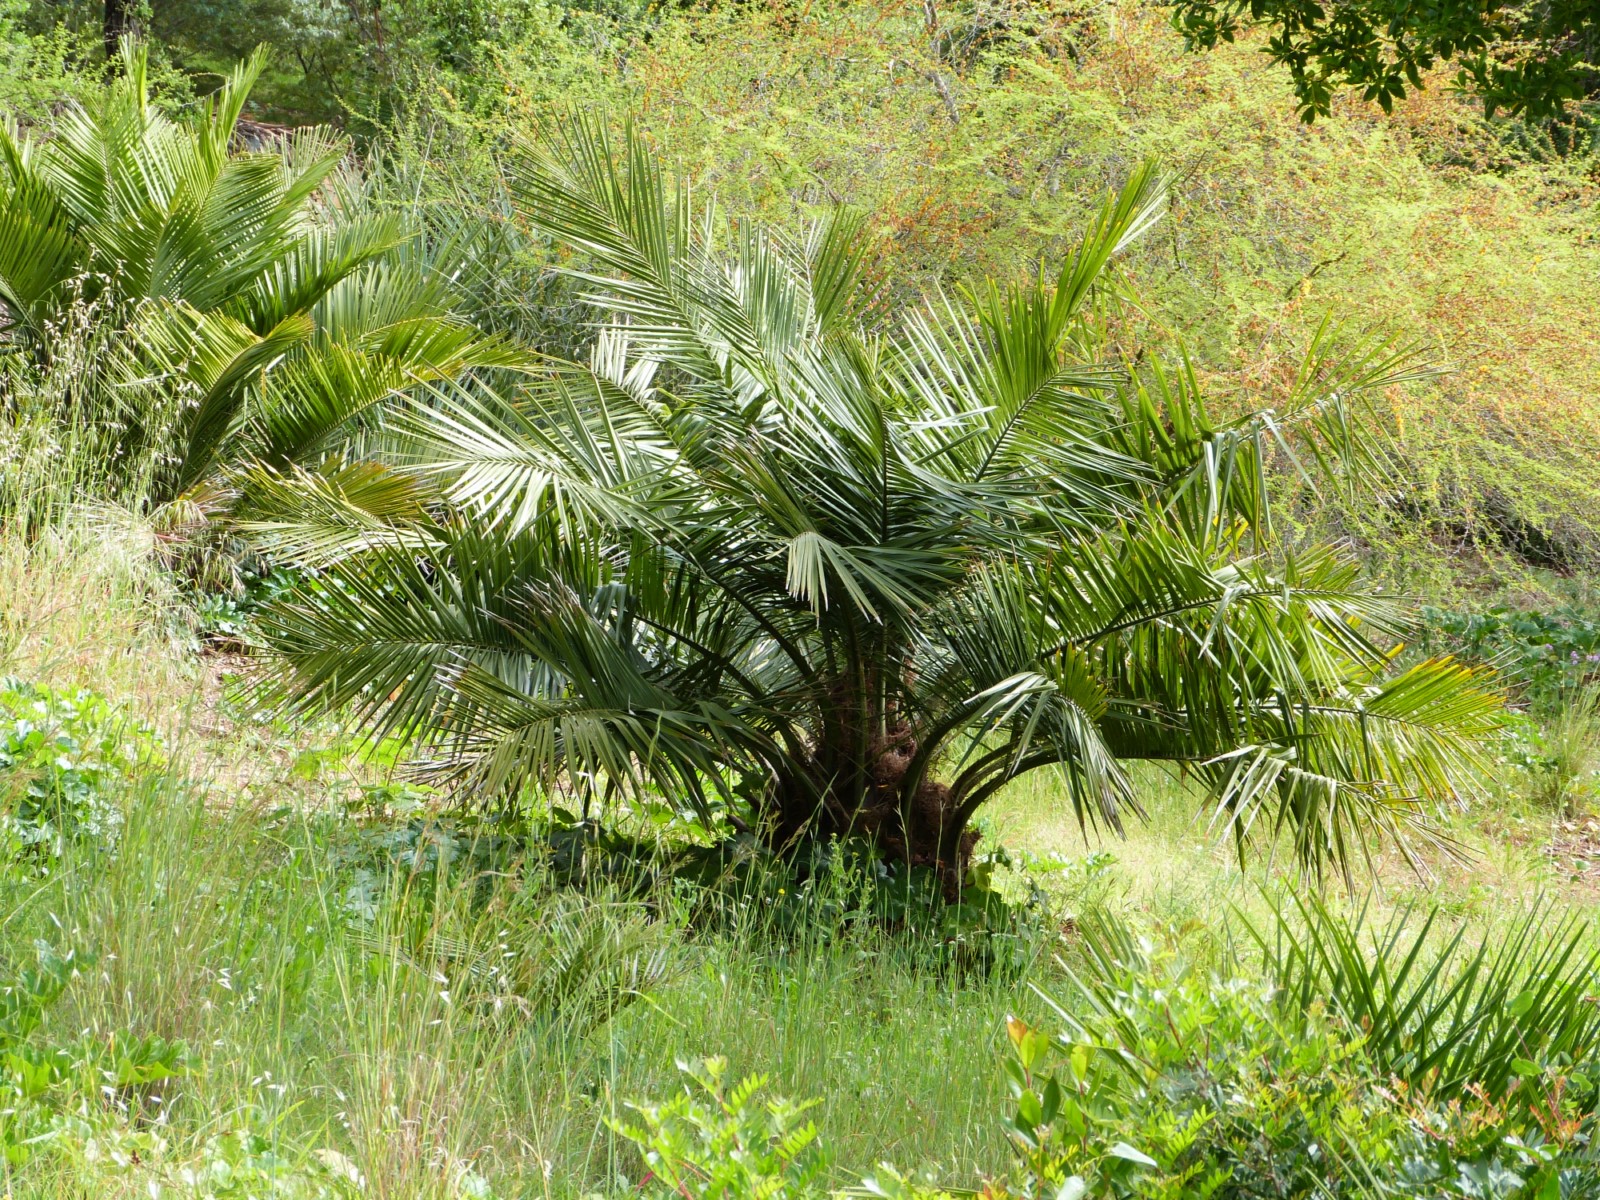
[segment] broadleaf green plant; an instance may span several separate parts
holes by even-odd
[[[15,679],[0,679],[0,828],[16,846],[59,855],[63,838],[84,838],[106,847],[115,846],[123,818],[115,790],[133,780],[140,771],[160,767],[160,743],[151,728],[117,713],[104,698],[86,690],[64,693]]]
[[[1026,1197],[1147,1198],[1279,1196],[1452,1198],[1578,1196],[1594,1185],[1589,1146],[1595,1099],[1592,1081],[1571,1062],[1525,1080],[1523,1092],[1510,1103],[1480,1090],[1412,1088],[1390,1074],[1391,1052],[1336,1006],[1300,1007],[1302,994],[1281,995],[1270,976],[1245,969],[1209,978],[1174,951],[1156,951],[1104,917],[1084,924],[1088,963],[1070,972],[1077,995],[1054,1008],[1065,1029],[1053,1035],[1014,1019],[1009,1023],[1013,1106],[1009,1124],[1019,1163],[1007,1190]]]

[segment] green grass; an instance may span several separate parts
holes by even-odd
[[[532,876],[502,880],[486,906],[468,885],[399,873],[373,896],[361,890],[369,843],[343,805],[372,771],[342,751],[334,730],[255,719],[246,704],[225,701],[219,679],[239,668],[196,655],[180,603],[139,548],[100,529],[63,527],[28,549],[0,541],[0,589],[8,601],[0,670],[62,687],[91,686],[164,733],[167,767],[127,790],[125,827],[115,853],[77,846],[44,871],[23,861],[0,870],[0,969],[25,967],[37,939],[94,960],[47,1018],[45,1038],[157,1036],[185,1041],[200,1060],[191,1075],[150,1089],[126,1120],[86,1093],[87,1112],[160,1142],[135,1164],[69,1154],[27,1167],[11,1182],[13,1195],[146,1196],[153,1181],[181,1191],[182,1168],[208,1159],[207,1140],[242,1127],[262,1133],[300,1164],[336,1150],[384,1197],[464,1196],[481,1176],[499,1197],[617,1194],[640,1175],[640,1159],[607,1125],[625,1102],[674,1093],[678,1060],[725,1054],[732,1074],[770,1074],[775,1093],[821,1099],[816,1114],[836,1185],[852,1184],[883,1160],[932,1170],[947,1185],[974,1186],[1011,1162],[1003,1129],[1005,1016],[1046,1019],[1035,985],[1060,996],[1069,990],[1047,957],[1026,977],[953,977],[907,940],[818,929],[796,940],[773,936],[758,912],[741,931],[693,931],[665,896],[656,918],[604,916],[608,937],[638,937],[659,959],[658,979],[608,1021],[573,999],[531,1010],[492,1002],[460,965],[479,955],[536,975],[550,949],[556,898]],[[1154,770],[1140,778],[1149,821],[1085,843],[1053,778],[1040,772],[1012,787],[984,817],[988,843],[1069,864],[1037,876],[1056,893],[1071,958],[1074,916],[1104,908],[1198,963],[1220,963],[1230,905],[1261,917],[1274,887],[1294,879],[1269,863],[1241,871],[1228,847],[1217,845],[1180,782]],[[1374,913],[1391,913],[1409,901],[1448,900],[1446,915],[1489,929],[1541,891],[1567,911],[1592,901],[1592,883],[1567,878],[1544,849],[1568,818],[1506,792],[1450,825],[1474,857],[1465,865],[1439,860],[1440,883],[1420,883],[1391,858],[1379,858]],[[577,973],[570,997],[594,987]]]
[[[679,1058],[725,1054],[736,1072],[768,1073],[780,1093],[826,1097],[818,1117],[843,1184],[887,1160],[936,1164],[951,1179],[972,1183],[1004,1166],[1007,1152],[993,1109],[1003,1086],[997,1067],[1006,1013],[1037,1006],[1020,979],[952,983],[901,946],[865,937],[787,943],[760,930],[692,936],[667,919],[658,936],[667,958],[663,982],[596,1029],[569,1017],[485,1011],[413,948],[436,939],[522,954],[540,951],[544,897],[506,881],[487,910],[473,906],[470,887],[446,882],[438,895],[415,895],[416,883],[397,879],[372,920],[352,906],[354,823],[341,815],[354,761],[307,779],[294,765],[331,733],[252,721],[246,708],[218,705],[215,669],[184,645],[181,613],[140,561],[83,533],[0,554],[9,630],[0,672],[94,688],[163,729],[171,768],[133,787],[116,853],[74,847],[45,874],[25,864],[0,871],[0,965],[25,966],[37,939],[95,959],[49,1017],[48,1033],[137,1034],[182,1039],[200,1055],[200,1068],[162,1094],[167,1154],[143,1169],[100,1174],[105,1165],[21,1176],[54,1195],[87,1180],[131,1196],[200,1153],[206,1139],[239,1125],[272,1132],[287,1148],[339,1150],[386,1196],[451,1195],[468,1164],[494,1181],[498,1195],[571,1195],[610,1190],[638,1168],[605,1125],[625,1101],[675,1089]]]
[[[350,915],[331,822],[294,815],[275,820],[202,802],[191,789],[158,781],[134,798],[116,855],[74,852],[46,877],[11,871],[0,888],[0,915],[9,959],[20,958],[37,938],[94,955],[95,964],[51,1016],[52,1028],[180,1038],[199,1052],[203,1066],[164,1097],[176,1143],[194,1142],[244,1120],[276,1130],[291,1146],[337,1148],[393,1195],[434,1195],[467,1162],[516,1193],[611,1191],[621,1176],[637,1177],[604,1124],[627,1099],[656,1096],[676,1088],[676,1059],[727,1055],[736,1073],[767,1073],[785,1094],[825,1097],[818,1119],[845,1183],[885,1160],[937,1164],[950,1179],[970,1183],[1005,1166],[1005,1149],[993,1113],[1001,1082],[995,1069],[1006,1012],[1032,1004],[1019,980],[952,984],[892,947],[861,938],[787,945],[760,932],[692,938],[675,929],[661,933],[668,958],[665,981],[599,1028],[508,1008],[497,1015],[469,997],[469,982],[375,934],[389,920],[424,913],[430,933],[516,955],[538,950],[541,904],[513,897],[477,913],[461,889],[388,907],[370,924]]]

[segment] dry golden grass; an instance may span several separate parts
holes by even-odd
[[[1253,858],[1241,867],[1232,845],[1213,829],[1202,798],[1154,770],[1139,772],[1149,819],[1129,821],[1123,838],[1108,830],[1081,832],[1064,790],[1047,770],[1033,773],[1003,792],[984,815],[985,843],[1068,861],[1101,852],[1114,858],[1103,885],[1124,905],[1162,921],[1217,923],[1234,904],[1248,911],[1259,909],[1264,893],[1306,884],[1283,854]],[[1411,905],[1438,905],[1457,916],[1493,920],[1507,910],[1545,900],[1576,908],[1600,903],[1600,827],[1593,818],[1568,816],[1537,808],[1502,785],[1461,810],[1444,816],[1443,827],[1459,848],[1456,856],[1423,845],[1417,848],[1418,871],[1394,846],[1372,843],[1372,871],[1360,871],[1350,888],[1337,879],[1328,881],[1328,893],[1387,913]]]

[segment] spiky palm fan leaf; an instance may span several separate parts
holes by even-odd
[[[1210,420],[1191,373],[1135,375],[1106,361],[1085,313],[1110,261],[1161,215],[1162,181],[1146,168],[1111,198],[1059,273],[868,328],[859,314],[857,223],[843,216],[797,240],[716,219],[662,179],[642,140],[630,135],[619,156],[596,129],[577,123],[559,143],[524,150],[515,177],[525,217],[566,248],[600,324],[588,362],[556,362],[512,396],[445,386],[409,417],[413,454],[305,510],[285,487],[282,513],[257,527],[280,554],[328,565],[323,587],[273,615],[275,667],[298,704],[344,709],[374,729],[424,735],[439,772],[496,796],[532,785],[656,789],[704,810],[718,800],[780,847],[817,835],[863,833],[910,860],[957,869],[976,809],[1024,771],[1058,767],[1080,821],[1116,827],[1138,806],[1129,760],[1177,763],[1205,784],[1220,822],[1244,843],[1287,840],[1305,865],[1351,867],[1374,836],[1427,828],[1424,805],[1457,796],[1499,704],[1466,669],[1439,660],[1392,672],[1388,653],[1406,624],[1399,606],[1373,590],[1339,550],[1268,553],[1265,459],[1273,438],[1296,440],[1302,460],[1371,448],[1350,418],[1360,391],[1403,377],[1403,363],[1381,354],[1320,392],[1311,370],[1286,411],[1226,425]]]
[[[150,100],[144,49],[127,42],[122,73],[91,108],[71,107],[45,137],[0,127],[0,336],[45,361],[65,309],[86,303],[126,332],[96,378],[72,389],[76,405],[98,407],[92,418],[119,431],[118,465],[129,474],[144,465],[135,499],[143,508],[226,490],[222,474],[242,461],[315,462],[336,445],[353,420],[395,394],[476,366],[506,364],[509,352],[452,314],[448,283],[416,255],[414,231],[391,217],[339,209],[348,147],[327,129],[296,130],[276,151],[246,152],[235,146],[235,126],[265,59],[256,54],[187,120],[170,119]]]

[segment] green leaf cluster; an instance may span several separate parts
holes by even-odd
[[[347,143],[324,127],[299,130],[264,150],[243,149],[237,135],[244,104],[266,61],[258,52],[194,110],[173,119],[151,101],[147,50],[129,41],[118,78],[63,113],[46,132],[24,132],[9,121],[0,131],[0,332],[25,358],[5,378],[8,424],[43,419],[86,434],[78,450],[97,496],[163,515],[158,530],[172,541],[241,503],[235,472],[247,461],[272,469],[296,462],[321,462],[390,396],[478,365],[507,362],[509,352],[452,313],[450,286],[403,219],[364,209],[361,178],[347,160]],[[74,329],[96,341],[87,362],[70,354]],[[54,369],[74,373],[66,386],[46,387]],[[7,508],[27,499],[0,496]]]
[[[1192,46],[1208,49],[1233,40],[1244,26],[1259,25],[1271,30],[1265,50],[1276,64],[1287,67],[1304,120],[1329,115],[1334,87],[1354,87],[1386,112],[1411,89],[1422,89],[1423,75],[1440,62],[1458,64],[1457,85],[1479,96],[1489,116],[1500,110],[1537,120],[1564,116],[1569,102],[1592,98],[1600,91],[1600,19],[1586,0],[1557,0],[1553,3],[1453,0],[1425,5],[1387,0],[1349,0],[1329,6],[1311,0],[1176,0],[1173,18]]]
[[[9,853],[28,851],[58,858],[64,839],[82,839],[107,848],[114,847],[123,822],[119,790],[145,772],[161,767],[160,741],[150,728],[116,711],[104,698],[86,690],[64,693],[15,679],[0,680],[0,801],[4,802],[4,830]]]

